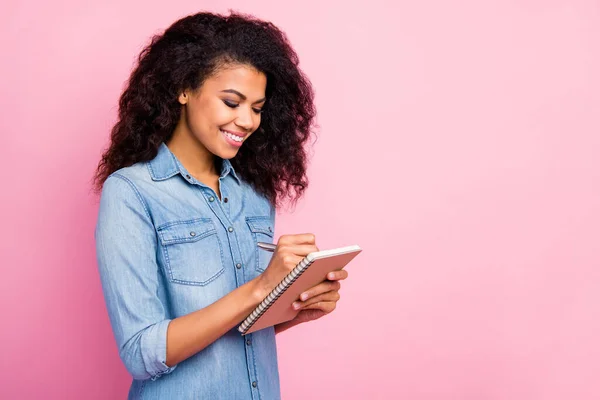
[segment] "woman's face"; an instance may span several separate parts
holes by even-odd
[[[198,142],[212,154],[225,159],[230,159],[234,157],[245,140],[259,127],[261,119],[260,113],[265,102],[266,76],[252,67],[245,65],[235,64],[222,67],[211,77],[206,80],[197,91],[186,91],[179,96],[179,102],[184,105],[184,111],[182,115],[185,119],[186,129]]]

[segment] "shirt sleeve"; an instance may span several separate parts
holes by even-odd
[[[98,267],[105,300],[111,324],[121,358],[130,374],[137,380],[155,379],[174,370],[176,366],[167,367],[166,362],[166,349],[167,329],[170,322],[163,303],[158,295],[160,270],[156,258],[158,243],[152,220],[142,196],[131,181],[122,175],[114,174],[104,182],[95,233]]]

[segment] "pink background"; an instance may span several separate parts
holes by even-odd
[[[283,2],[279,1],[180,1],[38,2],[9,0],[0,6],[0,130],[2,140],[0,230],[1,262],[0,399],[124,399],[130,380],[118,357],[103,302],[92,243],[98,201],[90,190],[90,179],[115,117],[117,99],[136,56],[151,34],[158,32],[179,17],[202,9],[225,11],[230,7],[272,20],[287,32],[316,88],[321,129],[310,171],[312,186],[293,214],[281,214],[277,233],[313,231],[322,248],[357,243],[366,251],[351,265],[338,310],[327,318],[294,329],[278,337],[283,397],[287,399],[596,399],[600,398],[600,161],[600,3],[596,1],[370,1],[359,4],[346,1]]]

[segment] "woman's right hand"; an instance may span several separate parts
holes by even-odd
[[[268,266],[262,274],[258,278],[258,284],[261,292],[261,296],[266,297],[285,276],[290,273],[304,257],[308,254],[319,250],[315,243],[315,235],[310,234],[302,234],[284,235],[279,238],[276,249]],[[260,249],[257,251],[265,251]]]

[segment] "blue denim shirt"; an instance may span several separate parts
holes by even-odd
[[[270,253],[257,250],[256,241],[273,241],[275,211],[271,204],[237,176],[228,160],[223,161],[219,180],[222,197],[218,198],[213,190],[192,177],[166,146],[162,144],[155,159],[118,170],[108,178],[103,187],[95,235],[99,271],[108,312],[122,361],[134,379],[129,392],[129,399],[280,399],[280,392],[274,328],[268,328],[243,337],[235,328],[195,355],[169,369],[166,364],[166,332],[170,320],[204,308],[260,274],[270,262]]]

